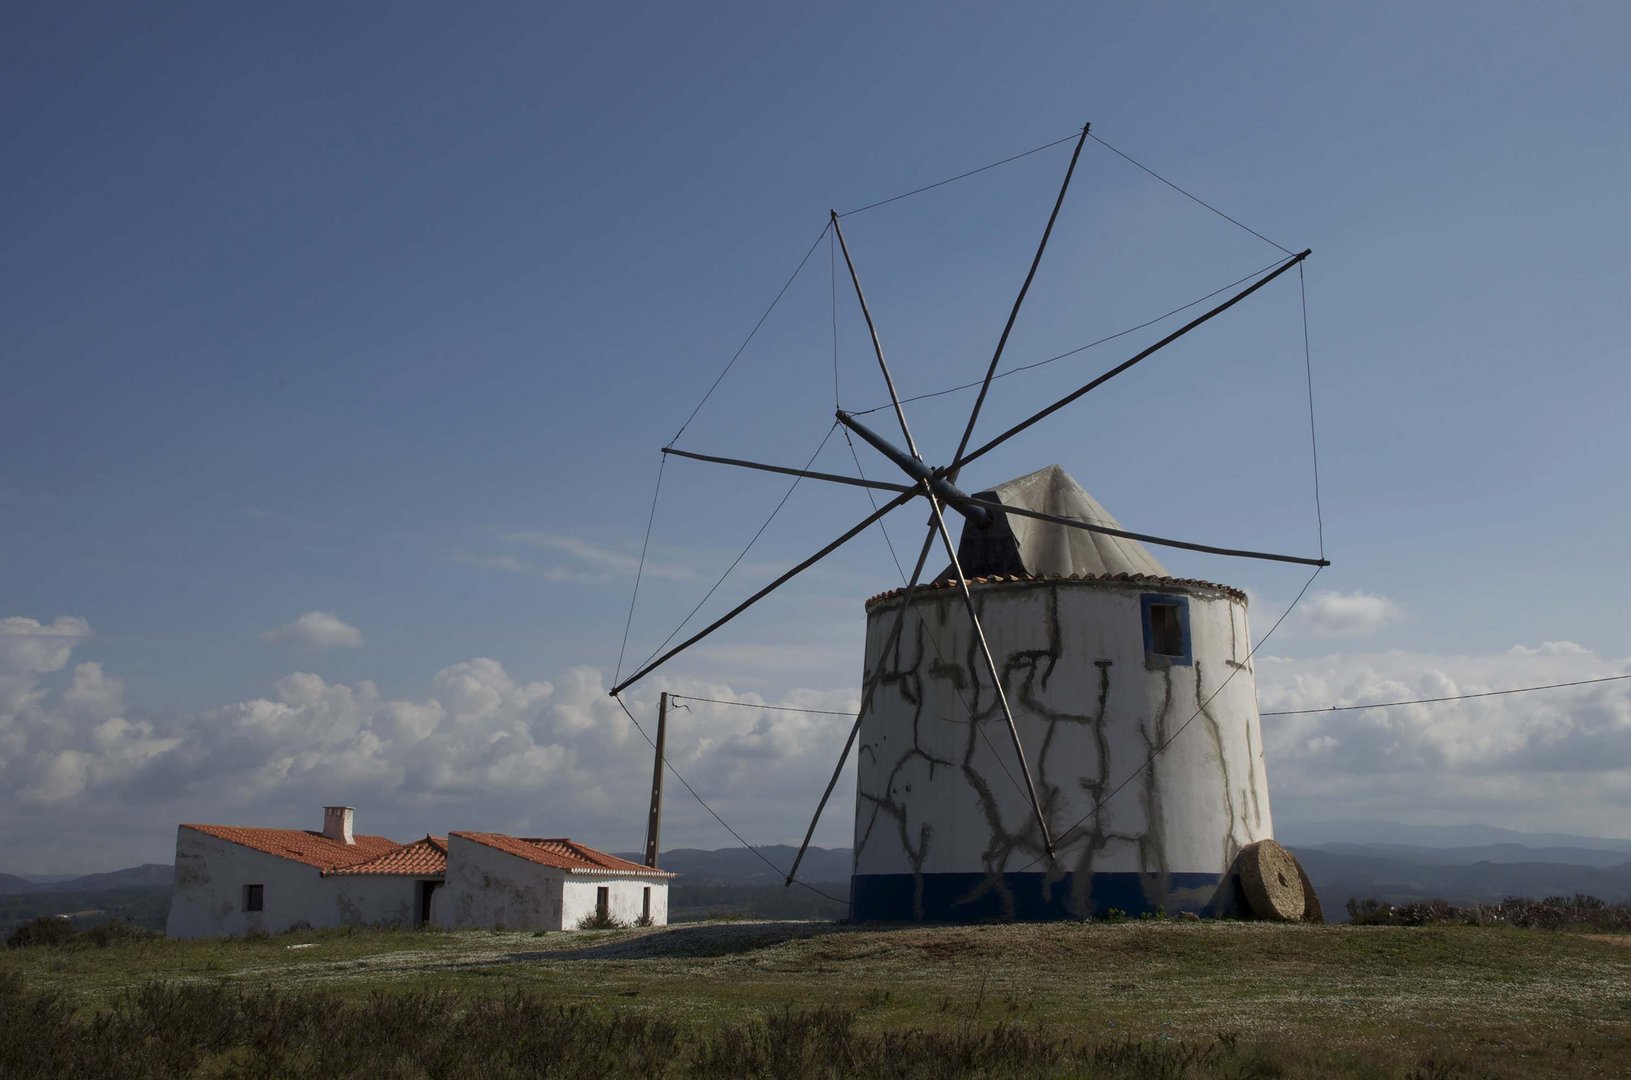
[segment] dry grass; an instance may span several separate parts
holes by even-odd
[[[1079,1066],[1081,1048],[1172,1043],[1243,1069],[1244,1055],[1275,1063],[1269,1071],[1228,1074],[1402,1076],[1413,1069],[1456,1067],[1443,1075],[1621,1075],[1631,1056],[1631,953],[1620,936],[1469,926],[1365,927],[1176,922],[863,928],[827,924],[734,922],[653,929],[537,935],[514,933],[335,933],[231,942],[131,941],[93,950],[31,949],[0,953],[0,972],[15,972],[26,989],[59,991],[82,1018],[102,1012],[153,980],[208,989],[334,995],[361,1007],[372,996],[440,992],[462,1002],[493,1001],[521,991],[554,1008],[675,1025],[687,1047],[702,1033],[746,1039],[775,1015],[800,1016],[829,1005],[851,1017],[851,1038],[883,1039],[906,1032],[985,1037],[1012,1028]]]

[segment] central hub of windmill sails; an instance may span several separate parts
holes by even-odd
[[[916,483],[925,485],[935,498],[954,509],[969,522],[982,529],[990,527],[993,519],[990,511],[977,503],[939,471],[931,468],[919,458],[896,447],[850,414],[840,410],[836,413],[837,420],[891,460]]]

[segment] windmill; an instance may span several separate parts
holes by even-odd
[[[1251,663],[1245,639],[1244,595],[1225,586],[1169,578],[1141,545],[1165,546],[1226,556],[1325,567],[1326,559],[1230,548],[1127,531],[1056,468],[986,491],[968,492],[958,482],[966,467],[1233,307],[1302,263],[1311,252],[1291,253],[1242,288],[1121,363],[984,442],[971,446],[993,380],[1049,242],[1090,130],[1083,125],[1031,264],[1007,317],[959,440],[950,454],[934,465],[915,439],[836,210],[829,216],[888,396],[898,435],[886,435],[839,408],[835,420],[899,469],[904,483],[872,480],[664,447],[662,454],[867,489],[891,496],[870,514],[692,636],[655,656],[610,690],[614,698],[900,508],[921,498],[930,510],[926,534],[905,587],[870,603],[867,666],[859,709],[786,881],[792,883],[826,805],[860,738],[875,764],[892,731],[913,741],[902,762],[924,760],[928,777],[900,792],[861,789],[857,809],[857,863],[851,901],[860,917],[983,917],[990,914],[1080,914],[1106,905],[1090,886],[1113,843],[1111,832],[1080,829],[1088,816],[1068,826],[1067,784],[1049,784],[1036,767],[1064,728],[1095,742],[1076,754],[1105,776],[1071,778],[1087,797],[1093,819],[1138,772],[1153,775],[1156,759]],[[1174,870],[1167,850],[1165,812],[1147,794],[1141,834],[1120,837],[1134,846],[1132,906],[1156,907],[1173,898],[1190,907],[1202,907],[1240,849],[1268,836],[1265,787],[1261,775],[1255,691],[1244,678],[1235,686],[1240,718],[1218,722],[1217,754],[1202,753],[1190,770],[1218,771],[1229,820],[1216,850],[1184,855],[1201,870]],[[1017,675],[1012,642],[1036,616],[1008,611],[996,585],[1025,585],[1015,603],[1034,608],[1038,585],[1052,589],[1051,612],[1093,628],[1098,658],[1066,656],[1056,639],[1047,677],[1021,686],[1028,702],[1017,712],[1009,694]],[[909,639],[935,639],[935,622],[970,668],[943,686],[931,718],[941,735],[959,719],[967,733],[962,761],[924,747],[940,736],[923,734],[919,723],[932,690],[897,662]],[[1076,533],[1131,551],[1135,573],[1093,562],[1085,573],[1060,574],[1058,565],[1023,549],[1022,532],[1036,549]],[[905,873],[864,874],[861,861],[881,812],[899,827],[901,852],[883,855],[884,863],[904,861]],[[1057,671],[1061,661],[1103,681],[1097,712],[1048,698],[1048,684],[1074,685]],[[1195,711],[1188,721],[1162,728],[1173,705],[1174,667],[1193,671]],[[1150,751],[1138,770],[1110,790],[1111,745],[1119,740]],[[1140,614],[1142,657],[1121,656],[1127,627],[1104,630],[1130,602]],[[1122,713],[1111,711],[1110,672],[1140,668],[1150,676],[1135,685]],[[1207,695],[1199,654],[1226,639],[1229,652],[1204,662],[1228,675]],[[1256,823],[1236,803],[1230,760],[1255,773],[1239,802],[1255,805]],[[1144,716],[1139,700],[1165,680],[1163,717]],[[1005,773],[1020,800],[996,797],[984,772]],[[923,575],[936,548],[950,561],[946,573],[926,584]],[[925,898],[929,875],[947,879],[941,903]],[[953,537],[947,512],[962,518],[962,543]],[[998,642],[986,630],[994,611],[1002,618]],[[933,837],[940,871],[925,871]],[[1217,832],[1210,817],[1197,811],[1201,832]],[[900,780],[900,767],[878,781],[886,788]],[[1076,582],[1063,601],[1059,578]],[[986,835],[968,820],[984,814]],[[1026,897],[1015,897],[1021,874]]]

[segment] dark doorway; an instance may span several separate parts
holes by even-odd
[[[603,922],[609,918],[609,887],[603,886],[597,888],[596,913],[597,919]]]
[[[421,927],[428,925],[430,921],[433,894],[444,883],[437,881],[419,881],[418,886],[418,897],[416,926]]]

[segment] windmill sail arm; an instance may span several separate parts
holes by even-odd
[[[831,777],[819,801],[811,822],[786,877],[784,887],[793,883],[820,819],[842,773],[883,674],[881,664],[866,684],[860,706]],[[893,626],[884,646],[883,653],[887,655],[899,640],[914,595],[919,585],[926,562],[936,540],[936,531],[931,525],[911,576],[906,585],[904,598],[897,611]]]
[[[953,462],[959,459],[968,446],[1012,330],[1039,267],[1054,226],[1061,209],[1084,144],[1090,133],[1091,124],[1084,124],[1049,218],[1027,275],[1015,300],[994,352],[957,449],[953,456]],[[947,476],[955,483],[959,470],[955,465]]]
[[[699,632],[646,664],[633,674],[611,689],[610,695],[614,697],[681,652],[705,638],[792,579],[838,549],[889,513],[921,494],[921,489],[915,489],[901,494],[883,505],[833,541],[783,574]]]
[[[955,460],[947,471],[954,474],[971,462],[977,459],[1113,378],[1123,373],[1146,358],[1235,305],[1299,264],[1311,254],[1311,250],[1306,250],[1291,257],[1270,273],[1112,369],[1000,434],[980,447]]]
[[[839,215],[833,210],[830,221],[846,263],[856,296],[868,328],[875,354],[901,430],[908,448],[914,457],[920,456],[904,413],[901,400],[888,367],[870,309],[867,303],[839,221]]]
[[[1178,540],[1087,523],[1079,520],[984,499],[970,498],[971,502],[995,512],[1031,518],[1075,529],[1158,545],[1214,554],[1323,567],[1331,564],[1326,559],[1295,556],[1221,547]]]
[[[919,487],[856,478],[840,475],[761,463],[744,460],[680,450],[666,446],[661,453],[695,460],[735,466],[762,471],[897,493],[918,492]]]
[[[931,495],[930,502],[933,513],[933,527],[938,534],[950,559],[980,653],[993,686],[993,692],[1002,710],[1024,781],[1024,793],[1028,796],[1044,847],[1050,860],[1055,856],[1055,850],[1030,767],[1003,684],[1003,678],[992,654],[965,575],[962,569],[955,544],[946,525],[938,500]]]

